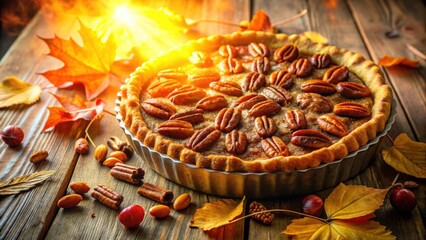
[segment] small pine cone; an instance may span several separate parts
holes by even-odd
[[[274,217],[274,214],[268,212],[266,213],[262,213],[254,215],[251,218],[260,222],[266,225],[271,225]],[[254,201],[250,204],[249,208],[249,212],[250,214],[253,213],[267,210],[265,206],[258,202]]]

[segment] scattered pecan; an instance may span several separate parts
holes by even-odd
[[[185,81],[188,77],[185,72],[180,71],[177,69],[164,69],[166,70],[162,70],[156,75],[160,78],[164,78],[170,80],[177,80],[180,82],[181,82]]]
[[[313,69],[313,67],[309,60],[306,58],[301,58],[292,62],[287,71],[294,74],[298,77],[304,77],[310,75]]]
[[[293,99],[292,93],[283,88],[279,86],[275,85],[270,85],[270,86],[263,88],[261,92],[264,95],[268,98],[275,101],[276,102],[282,106],[284,106],[290,104]]]
[[[357,83],[351,82],[339,82],[337,85],[337,92],[343,97],[355,99],[367,97],[371,95],[371,91],[365,86]]]
[[[88,141],[84,138],[79,138],[75,143],[75,151],[80,154],[87,154],[89,151],[89,145]]]
[[[341,120],[334,116],[329,114],[325,115],[323,115],[317,118],[317,123],[321,130],[322,130],[333,135],[341,137],[346,136],[349,132],[348,128],[347,127]]]
[[[229,57],[226,59],[222,60],[219,64],[219,68],[223,73],[228,74],[234,74],[241,73],[243,70],[243,66],[241,61],[235,58]]]
[[[193,124],[197,124],[203,122],[204,122],[203,110],[201,109],[190,109],[188,110],[183,112],[177,113],[171,116],[169,120],[180,120],[188,122]]]
[[[96,147],[94,154],[95,159],[99,162],[102,163],[104,162],[108,153],[108,150],[106,146],[107,145],[101,144]]]
[[[235,130],[233,130],[225,135],[225,144],[227,152],[228,152],[235,155],[244,153],[247,147],[248,143],[247,137],[245,133],[241,131]]]
[[[295,60],[298,56],[299,55],[298,48],[292,45],[286,45],[281,47],[274,52],[274,61],[278,63],[281,63],[286,61],[291,62]]]
[[[194,133],[190,139],[187,144],[187,147],[193,150],[198,152],[203,151],[207,149],[217,141],[221,135],[221,132],[218,130],[213,126],[209,126]]]
[[[226,98],[222,95],[211,95],[213,96],[208,96],[202,99],[197,103],[195,107],[198,109],[201,109],[205,111],[213,111],[221,109],[227,106],[227,102]]]
[[[303,130],[298,130],[293,133],[291,139],[291,143],[298,146],[303,147],[311,148],[313,149],[317,149],[330,146],[332,143],[331,139],[330,139],[319,131],[311,129],[301,129]]]
[[[289,152],[289,150],[286,144],[280,138],[276,136],[273,136],[269,138],[262,139],[261,144],[264,151],[267,156],[273,158],[271,157],[282,156],[288,156]]]
[[[161,134],[165,136],[177,139],[184,139],[190,137],[194,132],[194,130],[192,124],[186,121],[178,120],[174,119],[176,120],[169,120],[164,122],[159,125],[157,131]]]
[[[267,137],[271,137],[275,132],[277,128],[277,127],[273,119],[268,117],[264,115],[265,116],[257,117],[255,119],[254,125],[255,123],[255,129],[259,136],[264,138]]]
[[[307,127],[307,122],[305,116],[305,115],[301,110],[297,109],[292,109],[294,110],[288,110],[285,112],[284,119],[286,123],[288,128],[294,131],[300,129],[308,128]]]
[[[171,203],[174,197],[174,195],[172,191],[163,188],[146,182],[144,182],[137,190],[138,194],[145,197],[149,198],[157,202],[167,205]]]
[[[201,68],[205,68],[210,67],[213,65],[213,61],[212,60],[206,53],[198,51],[194,51],[190,57],[189,56],[189,61],[196,66]]]
[[[29,161],[30,159],[30,162],[34,163],[38,163],[45,160],[48,156],[48,151],[44,150],[40,150],[36,152],[31,155]]]
[[[298,94],[296,100],[298,104],[299,105],[304,109],[318,113],[320,113],[331,112],[333,108],[333,104],[331,101],[324,97],[319,94],[313,93],[300,93],[302,94]]]
[[[215,122],[215,128],[223,132],[229,132],[233,130],[239,123],[241,119],[242,113],[240,109],[236,108],[223,108],[225,109],[220,110],[216,117]]]
[[[284,70],[280,70],[273,72],[270,76],[269,81],[271,85],[275,85],[288,89],[292,86],[293,80],[293,74],[288,72]]]
[[[145,173],[143,169],[134,166],[126,165],[128,164],[117,163],[110,171],[110,175],[117,179],[133,184],[139,185],[142,183],[142,179],[144,178]]]
[[[182,85],[181,81],[173,79],[166,79],[162,78],[164,79],[159,79],[155,81],[149,86],[147,90],[150,95],[155,98],[160,97],[165,97],[171,92],[175,89],[180,88]]]
[[[125,153],[128,159],[129,159],[132,157],[133,153],[134,152],[132,147],[126,142],[115,136],[111,136],[107,141],[108,146],[109,146],[115,151],[121,151]]]
[[[255,104],[249,111],[248,114],[253,117],[259,117],[264,115],[269,116],[273,115],[280,111],[281,110],[281,106],[276,102],[272,100],[266,100]]]
[[[252,93],[241,97],[234,102],[232,106],[238,108],[242,110],[244,109],[248,109],[252,108],[255,104],[260,102],[262,101],[266,101],[267,99],[265,96],[253,93]]]
[[[230,57],[235,58],[237,56],[237,52],[234,46],[228,44],[220,46],[218,53],[223,57]]]
[[[349,71],[347,67],[345,66],[334,66],[330,68],[329,68],[324,75],[323,78],[324,81],[327,81],[333,84],[337,84],[339,82],[343,81],[347,79],[349,75]]]
[[[259,43],[253,42],[248,45],[248,50],[251,56],[252,55],[254,57],[269,57],[270,53],[269,48],[263,43]]]
[[[115,209],[119,209],[119,207],[123,200],[123,196],[120,194],[112,190],[101,184],[98,184],[91,193],[91,196],[96,199],[103,204],[110,208]]]
[[[271,225],[275,215],[269,212],[264,212],[266,213],[260,213],[252,216],[251,218],[260,222],[266,225]],[[264,205],[258,202],[254,201],[252,203],[251,201],[249,208],[249,212],[250,214],[263,211],[266,211],[267,209]]]
[[[152,98],[154,99],[149,99],[145,100],[141,105],[141,108],[149,115],[156,118],[161,119],[169,119],[172,115],[176,113],[176,111],[175,107],[171,104],[167,102],[156,99]]]
[[[209,69],[202,69],[201,71],[197,71],[197,72],[191,75],[190,74],[189,80],[194,86],[203,88],[207,88],[211,82],[218,81],[219,81],[221,77],[220,74],[213,70]]]
[[[174,90],[167,96],[170,100],[172,102],[177,105],[186,105],[194,103],[198,101],[206,96],[206,93],[201,89],[195,88],[194,86],[190,86],[186,85],[188,86],[183,86]]]
[[[256,57],[252,63],[251,70],[254,72],[258,72],[262,74],[267,74],[270,70],[271,69],[271,65],[269,59],[266,57]]]
[[[231,96],[242,96],[243,94],[243,92],[241,88],[237,83],[229,81],[225,82],[219,81],[214,81],[216,82],[211,82],[209,86],[214,90],[221,93]]]
[[[335,104],[333,112],[337,115],[346,117],[359,118],[366,117],[370,116],[370,112],[364,105],[354,102],[341,102],[343,103]]]
[[[245,77],[242,83],[242,88],[246,91],[256,91],[266,85],[266,78],[264,74],[257,72],[249,72]]]
[[[329,66],[331,62],[331,58],[329,54],[320,54],[316,53],[311,57],[309,59],[311,63],[315,68],[320,69],[325,68]]]
[[[322,80],[316,79],[310,79],[312,80],[307,80],[303,82],[301,86],[301,90],[304,92],[313,93],[317,93],[322,95],[326,95],[335,93],[337,91],[336,90],[332,84],[328,82]]]

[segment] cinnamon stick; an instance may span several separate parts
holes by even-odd
[[[118,209],[123,200],[123,196],[120,194],[112,190],[101,184],[99,184],[99,185],[95,187],[91,194],[92,197],[96,199],[103,204],[110,208],[114,209]]]
[[[140,195],[151,199],[158,202],[166,205],[170,204],[174,197],[174,195],[172,191],[168,190],[152,184],[144,182],[137,190],[137,191]]]
[[[140,185],[144,176],[145,172],[140,168],[125,164],[121,163],[117,163],[110,171],[110,175],[117,179],[133,184]]]

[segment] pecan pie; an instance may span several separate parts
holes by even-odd
[[[199,167],[231,172],[274,172],[308,168],[343,158],[361,147],[383,130],[390,113],[392,95],[390,87],[384,83],[384,78],[378,66],[358,54],[332,46],[313,42],[302,36],[253,32],[239,32],[229,35],[218,35],[190,42],[151,59],[136,70],[121,88],[120,113],[125,124],[134,137],[146,146],[170,157]]]

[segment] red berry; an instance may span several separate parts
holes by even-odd
[[[398,211],[402,213],[408,213],[412,211],[416,205],[416,198],[413,192],[408,189],[404,188],[396,188],[391,192],[390,201],[392,206]]]
[[[323,200],[319,197],[315,195],[309,195],[302,200],[303,210],[304,213],[309,214],[315,216],[319,216],[322,214],[324,207]]]
[[[4,128],[1,133],[1,137],[5,143],[11,147],[15,147],[21,145],[22,142],[24,137],[24,133],[22,129],[19,127],[15,125],[9,125]]]
[[[144,208],[138,205],[134,204],[126,208],[121,211],[118,217],[120,222],[127,228],[133,228],[137,227],[141,223],[144,218],[144,214],[145,214]]]

